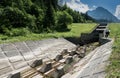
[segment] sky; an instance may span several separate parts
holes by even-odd
[[[80,0],[83,4],[87,4],[89,8],[92,8],[100,6],[105,8],[111,12],[113,15],[115,13],[117,5],[120,5],[120,0]]]
[[[93,10],[97,8],[98,7],[102,7],[106,9],[110,12],[117,17],[118,17],[119,20],[120,18],[120,0],[59,0],[63,2],[61,3],[63,3],[67,2],[65,3],[71,8],[80,12],[85,13],[90,10]]]

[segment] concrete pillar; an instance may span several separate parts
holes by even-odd
[[[38,60],[35,60],[31,65],[32,68],[36,67],[43,64],[43,63],[42,59]]]
[[[61,66],[56,69],[55,70],[53,74],[53,78],[61,78],[65,73],[63,67],[64,66]]]
[[[67,58],[65,62],[66,64],[70,64],[73,60],[72,56],[71,56]]]
[[[44,64],[39,71],[42,73],[44,73],[52,69],[52,65],[49,61],[49,63]]]
[[[68,51],[69,50],[65,49],[62,51],[62,55],[64,55],[68,53]]]
[[[21,75],[19,71],[18,73],[14,74],[10,74],[7,78],[21,78]]]
[[[53,60],[58,61],[64,58],[63,57],[62,55],[61,55],[57,55],[55,59]]]

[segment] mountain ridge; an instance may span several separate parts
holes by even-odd
[[[111,13],[106,9],[102,7],[98,7],[94,10],[90,11],[87,12],[88,15],[94,19],[99,22],[120,22],[120,20]]]

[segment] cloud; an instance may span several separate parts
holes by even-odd
[[[115,15],[119,20],[120,18],[120,5],[117,5],[115,13]]]
[[[94,5],[88,10],[92,11],[96,9],[98,7]]]
[[[68,2],[66,2],[67,6],[74,10],[84,13],[86,13],[89,9],[88,5],[87,4],[83,4],[80,0],[71,0]]]

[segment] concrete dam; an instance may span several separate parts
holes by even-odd
[[[20,42],[8,43],[0,44],[0,78],[105,78],[105,72],[104,74],[105,68],[106,64],[107,66],[107,61],[109,57],[111,52],[112,52],[112,48],[113,40],[108,38],[109,39],[106,39],[106,35],[108,36],[106,32],[108,32],[107,25],[108,24],[99,24],[93,29],[91,33],[82,33],[80,38],[79,39],[79,44],[80,45],[75,45],[73,42],[63,38],[54,38],[42,40],[34,41],[26,41]],[[102,43],[105,42],[104,44],[100,45],[98,45],[98,43]],[[97,42],[97,44],[94,44],[94,42]],[[82,43],[84,45],[80,46]],[[108,40],[107,41],[107,42],[104,41]]]

